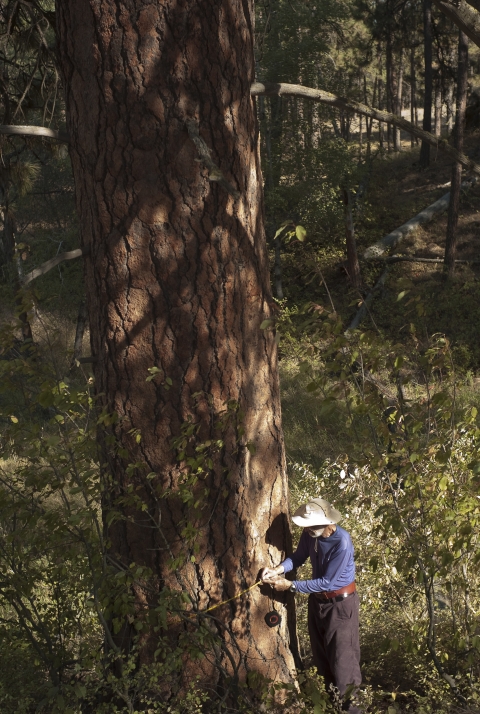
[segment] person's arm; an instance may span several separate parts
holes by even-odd
[[[288,558],[287,558],[279,565],[283,567],[283,572],[286,573],[303,565],[309,557],[309,541],[310,537],[306,531],[304,531],[301,537],[296,551]]]
[[[274,579],[280,575],[289,572],[295,568],[299,567],[304,564],[307,559],[309,554],[308,545],[308,535],[304,532],[301,537],[296,551],[291,556],[287,558],[275,568],[264,568],[262,575],[262,580],[266,581],[267,580]]]
[[[341,586],[338,581],[347,568],[351,554],[351,548],[346,542],[342,541],[339,546],[332,555],[323,577],[314,579],[294,581],[297,592],[307,594],[321,592],[326,592],[334,590]]]

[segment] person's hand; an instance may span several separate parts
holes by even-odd
[[[278,566],[275,568],[264,568],[261,575],[262,582],[269,582],[277,577],[284,572],[283,566]]]
[[[274,580],[268,581],[268,583],[276,592],[280,592],[284,591],[289,590],[292,584],[291,581],[284,578],[278,578]]]

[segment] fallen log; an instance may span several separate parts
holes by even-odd
[[[431,263],[444,264],[444,258],[425,258],[413,256],[399,256],[395,255],[384,258],[378,259],[389,264],[399,262]],[[456,259],[454,263],[473,265],[480,264],[480,260],[474,260]]]
[[[361,103],[343,98],[326,91],[294,84],[266,82],[257,82],[251,85],[251,96],[290,96],[303,98],[322,103],[345,111],[359,114],[376,120],[380,122],[390,123],[394,126],[422,139],[439,150],[445,151],[453,160],[459,163],[465,168],[480,176],[480,165],[476,163],[450,145],[445,138],[441,138],[421,129],[405,119],[392,113],[367,106]]]
[[[442,197],[405,223],[365,250],[362,257],[366,260],[371,260],[380,258],[389,250],[398,246],[407,235],[421,226],[431,221],[442,213],[448,208],[450,197],[450,191]],[[474,177],[462,182],[461,187],[463,189],[470,187],[477,181]]]

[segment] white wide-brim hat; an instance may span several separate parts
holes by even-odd
[[[303,527],[324,526],[336,524],[342,519],[342,515],[332,506],[325,500],[320,498],[316,498],[301,506],[296,510],[292,518],[293,522],[297,525]]]

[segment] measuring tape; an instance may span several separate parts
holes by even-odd
[[[256,587],[262,583],[261,579],[248,588],[242,591],[233,597],[216,604],[205,610],[200,611],[190,614],[190,616],[194,616],[198,614],[204,614],[209,612],[242,596]]]
[[[242,591],[233,597],[216,604],[205,610],[193,613],[190,613],[190,617],[194,617],[195,615],[208,613],[217,608],[239,598],[253,589],[262,583],[261,579],[248,588]],[[281,615],[275,609],[265,615],[265,622],[270,627],[275,627],[281,624]]]

